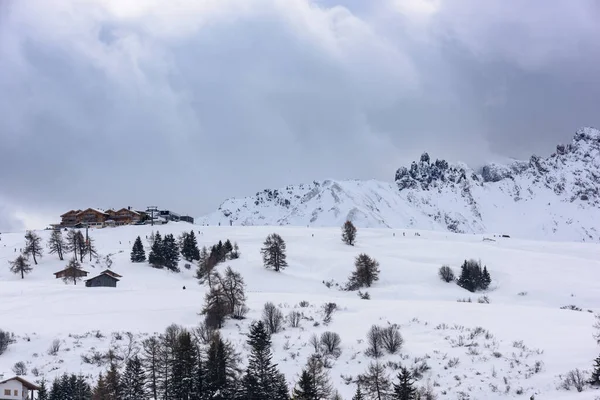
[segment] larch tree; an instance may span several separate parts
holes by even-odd
[[[267,268],[273,268],[277,273],[288,266],[286,259],[286,244],[280,235],[273,233],[268,236],[265,241],[261,250],[264,266]]]
[[[24,275],[27,274],[32,271],[32,268],[25,257],[23,255],[19,255],[14,261],[9,261],[11,273],[12,272],[16,274],[20,274],[22,279],[24,279]]]
[[[64,272],[63,281],[66,284],[72,282],[76,285],[78,281],[82,279],[79,272],[81,268],[79,261],[75,258],[72,258],[69,262]]]
[[[355,246],[354,245],[356,241],[357,230],[353,223],[351,221],[347,220],[344,224],[342,228],[342,241],[346,244],[351,246]]]
[[[27,231],[25,236],[26,242],[25,247],[23,251],[24,254],[33,258],[35,265],[37,265],[37,257],[41,258],[43,253],[42,240],[40,236],[33,231]]]
[[[293,391],[293,400],[315,400],[319,399],[314,382],[312,377],[306,370],[302,370],[300,377]]]
[[[357,256],[355,262],[355,271],[352,273],[346,286],[346,290],[356,290],[365,287],[370,287],[373,283],[379,279],[379,263],[374,259],[363,253]]]
[[[47,245],[50,254],[57,254],[60,261],[64,260],[65,243],[62,234],[61,230],[53,230],[51,235],[48,241]]]

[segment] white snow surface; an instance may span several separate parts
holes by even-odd
[[[274,358],[292,386],[311,352],[309,337],[329,330],[341,334],[343,353],[332,361],[329,378],[345,399],[351,399],[355,386],[345,384],[342,377],[355,377],[366,370],[371,359],[365,355],[367,332],[371,325],[399,324],[405,342],[400,354],[383,356],[382,362],[396,362],[411,366],[425,360],[430,367],[418,384],[431,384],[440,399],[459,399],[464,392],[471,399],[529,398],[534,393],[536,399],[594,399],[598,392],[590,388],[582,393],[557,389],[560,374],[576,368],[589,370],[599,350],[593,336],[594,313],[600,310],[600,244],[532,241],[480,235],[418,230],[384,229],[359,229],[356,247],[342,244],[339,228],[291,227],[206,227],[177,222],[153,228],[173,235],[193,228],[198,234],[199,244],[209,246],[227,238],[239,244],[242,258],[221,264],[219,268],[230,266],[244,275],[250,312],[246,321],[227,321],[222,334],[247,356],[246,334],[251,321],[260,318],[264,302],[273,301],[286,314],[296,309],[305,315],[300,328],[287,327],[273,337]],[[133,264],[128,259],[133,240],[140,234],[148,251],[146,237],[153,230],[149,225],[90,230],[101,255],[114,253],[112,270],[124,276],[115,288],[87,288],[81,283],[75,286],[53,278],[67,263],[47,253],[24,280],[9,271],[7,260],[13,260],[24,243],[23,233],[1,234],[0,257],[0,328],[16,333],[17,339],[0,358],[0,373],[8,377],[15,362],[24,361],[28,369],[27,380],[52,379],[65,371],[95,377],[106,368],[83,363],[81,356],[96,351],[107,351],[112,345],[123,350],[128,342],[124,332],[131,332],[137,341],[174,323],[190,328],[197,326],[206,288],[194,280],[195,265],[188,271],[181,261],[181,274],[151,268],[147,263]],[[470,293],[453,284],[440,281],[436,273],[441,265],[448,264],[458,273],[460,263],[467,258],[480,259],[490,271],[494,283],[486,293]],[[380,261],[380,280],[368,290],[372,300],[360,300],[355,292],[339,291],[334,284],[343,284],[353,268],[354,258],[363,251]],[[275,231],[287,242],[289,267],[280,273],[263,268],[260,250],[265,237]],[[323,324],[321,307],[327,302],[335,302],[339,308],[328,327]],[[61,350],[54,357],[47,352],[54,338],[62,342]],[[83,267],[93,276],[106,266],[86,262]],[[567,304],[581,307],[583,311],[559,309]],[[486,294],[491,304],[479,304],[475,301]],[[311,306],[302,309],[298,304],[305,299]],[[43,231],[38,233],[47,241],[50,231]],[[457,366],[448,366],[452,358],[459,358]],[[333,281],[333,288],[327,288],[323,281]],[[490,332],[477,334],[476,326]],[[456,302],[469,297],[474,303]]]
[[[360,227],[382,227],[420,229],[471,233],[506,234],[519,238],[567,241],[600,241],[600,131],[593,128],[581,128],[575,135],[571,144],[557,146],[556,152],[545,159],[533,155],[529,161],[515,161],[508,165],[488,164],[477,172],[462,164],[450,165],[444,160],[431,161],[426,153],[409,168],[401,168],[397,171],[394,183],[377,181],[344,181],[328,180],[289,186],[275,190],[267,189],[249,197],[227,199],[215,212],[197,219],[197,223],[205,225],[280,225],[329,227],[340,226],[346,220],[350,220]]]

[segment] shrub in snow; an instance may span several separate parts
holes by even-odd
[[[320,338],[320,343],[322,348],[325,355],[331,355],[337,358],[341,355],[341,339],[338,333],[332,332],[327,331],[322,334]]]
[[[383,346],[386,351],[391,354],[396,354],[400,349],[403,343],[403,339],[399,331],[398,325],[394,324],[381,329],[381,337]]]
[[[600,386],[600,356],[594,360],[593,370],[592,368],[592,374],[589,383],[595,386]]]
[[[56,356],[60,350],[61,344],[60,340],[58,339],[54,339],[48,350],[48,355]]]
[[[567,305],[565,306],[561,306],[560,309],[570,310],[577,311],[581,311],[583,310],[579,307],[575,305]]]
[[[361,299],[366,300],[370,300],[370,295],[368,291],[362,292],[359,289],[358,294],[358,295]]]
[[[264,306],[263,313],[263,321],[269,333],[273,334],[277,333],[282,330],[283,326],[284,317],[282,312],[271,302],[267,302]]]
[[[323,321],[326,325],[330,323],[332,321],[332,317],[333,313],[337,310],[337,304],[335,303],[330,302],[323,305],[324,318]]]
[[[301,301],[300,300],[299,305],[300,307],[305,308],[309,306],[309,302],[305,300]]]
[[[578,392],[582,392],[584,389],[587,381],[585,372],[578,369],[570,371],[563,377],[560,385],[563,389],[568,390],[575,388]]]
[[[455,280],[455,276],[453,271],[449,266],[445,265],[439,268],[438,274],[441,280],[442,280],[447,283],[451,282]]]
[[[367,356],[375,358],[380,358],[383,354],[384,345],[383,340],[383,331],[381,327],[373,325],[370,329],[367,335],[367,339],[368,347],[365,353]]]
[[[300,323],[302,315],[300,312],[296,311],[291,311],[288,316],[288,322],[292,328],[298,328],[300,325]]]
[[[24,362],[20,361],[16,363],[15,363],[12,369],[13,372],[18,376],[26,375],[27,374],[27,370],[26,365]]]
[[[477,302],[481,304],[490,304],[490,300],[488,296],[482,296],[477,299]]]

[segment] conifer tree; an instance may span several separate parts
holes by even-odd
[[[61,230],[53,230],[49,240],[47,244],[50,254],[54,254],[56,253],[61,261],[64,260],[65,243],[62,234]]]
[[[405,367],[402,367],[398,375],[398,383],[393,383],[393,389],[392,398],[395,400],[417,400],[418,398],[417,390],[414,386],[414,381],[412,377],[412,373]]]
[[[64,399],[64,394],[63,396],[62,390],[59,379],[55,378],[50,389],[49,394],[49,400],[60,400]]]
[[[491,283],[491,277],[488,271],[486,266],[484,266],[481,279],[481,289],[485,290],[489,288],[489,286]]]
[[[379,362],[370,364],[366,373],[359,376],[359,383],[365,391],[367,398],[384,399],[388,399],[390,383],[386,373],[385,367],[381,364]]]
[[[273,268],[277,272],[287,267],[286,254],[286,244],[282,237],[275,233],[268,235],[261,250],[264,266],[267,268]]]
[[[169,395],[176,399],[191,399],[194,393],[194,381],[196,376],[195,371],[199,357],[196,346],[193,342],[190,333],[186,330],[181,330],[177,335],[173,346],[172,367],[171,365],[172,375],[170,381],[170,385],[167,387]]]
[[[38,234],[33,231],[27,231],[25,236],[26,242],[25,246],[23,250],[23,253],[28,256],[33,256],[34,264],[37,265],[37,257],[42,257],[43,253],[43,248],[41,244],[42,240]]]
[[[600,356],[598,356],[594,361],[594,365],[592,370],[592,374],[590,380],[590,384],[594,385],[595,386],[599,386],[600,384]]]
[[[119,371],[115,362],[111,362],[109,369],[106,374],[105,380],[107,393],[107,397],[106,400],[121,400],[122,398],[123,389],[121,375]]]
[[[200,252],[198,248],[197,242],[194,231],[192,229],[191,232],[185,235],[183,241],[181,253],[183,257],[186,261],[190,261],[200,260]]]
[[[357,385],[357,389],[352,399],[353,400],[365,400],[364,396],[361,390],[360,385]]]
[[[230,256],[229,256],[231,260],[240,258],[241,253],[240,255],[239,247],[237,243],[234,243],[233,245],[233,249],[230,254]]]
[[[42,379],[39,385],[39,388],[37,396],[37,400],[49,400],[49,395],[48,390],[46,386],[46,380],[44,379]]]
[[[80,247],[79,243],[80,239],[80,235],[77,234],[81,232],[74,229],[68,231],[66,237],[65,244],[64,248],[66,252],[72,252],[75,259],[79,258],[78,257],[78,252]]]
[[[148,259],[149,263],[155,268],[163,268],[165,265],[165,259],[163,249],[163,241],[161,236],[158,230],[154,237],[154,238],[150,253]]]
[[[244,395],[246,399],[259,399],[270,400],[275,399],[280,388],[276,385],[278,372],[275,365],[272,363],[271,342],[270,336],[263,322],[259,321],[252,324],[250,328],[249,338],[247,342],[251,348],[246,373],[244,377]]]
[[[316,389],[312,376],[305,370],[302,370],[299,380],[293,392],[293,396],[294,400],[318,400]]]
[[[99,376],[98,380],[95,387],[94,388],[92,394],[92,400],[107,400],[111,399],[109,393],[106,381],[102,373],[100,373]]]
[[[88,244],[86,240],[81,231],[76,231],[76,241],[78,249],[80,262],[82,263],[84,258],[88,251]]]
[[[488,288],[491,282],[491,278],[489,273],[487,267],[481,268],[481,263],[474,260],[465,260],[461,267],[461,273],[457,283],[457,285],[471,292],[474,292],[478,290],[484,290]]]
[[[65,270],[63,278],[63,282],[68,283],[72,281],[75,286],[78,281],[82,279],[77,272],[82,269],[79,262],[75,257],[69,261]]]
[[[90,263],[92,261],[92,257],[98,257],[97,248],[96,250],[95,244],[95,240],[91,237],[88,236],[86,243],[86,252],[88,256],[89,254],[89,259]]]
[[[229,303],[226,295],[223,289],[220,285],[213,285],[209,290],[205,296],[205,304],[202,313],[205,317],[205,322],[208,327],[215,329],[221,329],[226,317],[229,313]]]
[[[27,274],[33,270],[31,266],[27,261],[27,260],[23,255],[19,255],[14,261],[9,261],[10,267],[10,271],[14,273],[15,274],[20,274],[22,279],[24,279],[24,275]]]
[[[239,374],[238,363],[238,356],[230,342],[225,342],[217,331],[212,338],[207,352],[206,371],[204,378],[204,382],[205,392],[208,398],[216,400],[226,400],[234,398],[235,396]]]
[[[175,239],[172,234],[168,234],[163,237],[162,243],[162,252],[164,260],[164,266],[168,269],[175,272],[179,272],[178,261],[179,263],[179,250]]]
[[[130,255],[131,262],[137,263],[144,262],[146,261],[146,257],[145,252],[140,236],[138,236],[135,241]]]
[[[147,398],[145,373],[140,359],[137,355],[128,359],[122,381],[123,393],[123,400],[142,400]]]
[[[346,244],[352,246],[354,246],[356,239],[357,230],[356,228],[351,221],[347,220],[344,224],[342,228],[342,241]]]
[[[324,365],[323,357],[319,354],[312,354],[309,358],[305,369],[311,377],[315,388],[318,399],[324,399],[329,398],[332,394],[333,388],[330,382],[329,375]]]
[[[144,371],[147,381],[148,393],[152,399],[157,399],[159,390],[159,377],[162,367],[160,354],[161,348],[160,342],[155,335],[142,342],[143,357],[142,360]]]
[[[199,253],[198,267],[196,273],[196,278],[198,279],[200,284],[203,284],[208,275],[211,271],[209,264],[209,254],[206,246],[203,246]]]
[[[228,239],[227,239],[224,244],[224,251],[226,255],[226,256],[230,256],[230,255],[233,250],[233,246],[230,240]]]
[[[76,376],[72,374],[70,381],[73,382],[73,391],[74,395],[73,398],[79,400],[91,400],[92,396],[92,389],[85,379],[83,375],[80,374]]]
[[[379,280],[379,263],[374,259],[363,253],[357,256],[355,262],[355,269],[349,278],[346,288],[348,290],[357,290],[363,287],[370,287],[375,281]]]

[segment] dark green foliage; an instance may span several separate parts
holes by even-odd
[[[27,260],[23,255],[19,255],[14,261],[9,261],[10,267],[10,271],[14,273],[15,274],[20,274],[22,279],[24,279],[24,275],[27,274],[33,270],[31,266],[27,261]]]
[[[418,395],[417,390],[414,386],[414,381],[411,373],[406,367],[402,367],[398,375],[398,383],[393,383],[393,391],[392,398],[395,400],[414,400],[418,399]]]
[[[243,398],[249,400],[276,400],[288,398],[287,387],[285,380],[278,371],[276,367],[272,362],[271,343],[270,336],[263,322],[259,321],[251,325],[248,342],[251,348],[248,365],[243,381]]]
[[[164,266],[168,269],[175,272],[179,272],[178,264],[179,260],[179,250],[175,239],[172,234],[168,234],[164,236],[162,243],[164,262]]]
[[[87,383],[82,375],[77,376],[73,374],[71,375],[64,374],[59,378],[55,379],[49,392],[46,390],[44,381],[44,388],[46,399],[51,400],[61,400],[65,399],[82,400],[92,400],[92,390],[89,384]],[[39,399],[39,392],[38,397]]]
[[[111,398],[110,399],[108,391],[107,384],[103,375],[101,374],[100,374],[96,385],[93,390],[92,399],[95,400],[109,400],[107,399],[115,400]]]
[[[379,263],[374,259],[363,253],[357,256],[355,262],[355,271],[353,271],[346,286],[346,290],[357,290],[363,287],[370,287],[375,281],[379,280]]]
[[[344,224],[342,228],[342,241],[346,244],[352,246],[354,246],[356,239],[357,230],[356,228],[351,221],[347,220]]]
[[[365,398],[361,390],[360,385],[357,385],[357,389],[352,399],[353,400],[365,400]]]
[[[164,257],[163,250],[162,237],[158,231],[154,236],[153,244],[152,245],[148,260],[151,265],[156,268],[163,268],[165,263],[165,259]]]
[[[328,373],[325,367],[323,356],[319,354],[313,354],[308,359],[305,369],[312,379],[318,399],[327,399],[332,395],[333,389],[332,385],[331,385]]]
[[[178,399],[190,399],[194,392],[194,380],[196,376],[196,368],[198,364],[199,354],[196,346],[192,339],[191,334],[186,330],[181,330],[177,335],[174,342],[171,364],[171,378],[168,387],[168,391],[173,398]]]
[[[122,399],[123,395],[123,384],[121,376],[116,364],[113,362],[111,362],[109,369],[106,374],[105,379],[108,399],[113,400],[118,400]]]
[[[239,357],[231,343],[223,341],[218,331],[212,337],[207,354],[205,382],[205,391],[207,398],[212,399],[228,400],[234,398],[237,387],[237,384],[240,372],[238,368],[239,361]]]
[[[224,248],[225,254],[229,254],[233,251],[233,247],[231,241],[228,239],[227,239],[224,244]]]
[[[590,384],[597,386],[599,386],[600,384],[600,356],[594,360],[594,364],[590,380]]]
[[[125,371],[123,374],[122,384],[123,390],[123,400],[138,400],[147,398],[146,389],[146,380],[142,363],[137,355],[127,360]]]
[[[43,378],[39,384],[39,388],[40,388],[37,394],[37,400],[49,400],[49,395],[48,390],[46,386],[46,380],[44,379]]]
[[[34,261],[34,264],[37,265],[37,257],[42,257],[43,252],[43,248],[41,244],[42,240],[38,234],[33,231],[27,231],[25,236],[26,242],[25,246],[22,253],[29,257],[32,256]]]
[[[457,282],[457,285],[471,292],[474,292],[478,290],[486,290],[489,286],[491,282],[491,278],[485,266],[482,270],[480,262],[473,260],[466,260],[461,267],[461,274]]]
[[[241,253],[240,255],[239,247],[237,243],[233,243],[233,248],[229,256],[231,260],[240,258]]]
[[[138,236],[135,241],[131,252],[130,258],[132,262],[137,263],[144,262],[146,261],[146,257],[144,247],[142,242],[140,236]]]
[[[390,383],[384,366],[379,363],[371,363],[368,368],[367,373],[358,376],[358,382],[363,390],[365,391],[365,397],[377,399],[387,399],[390,391]]]
[[[197,242],[195,234],[193,230],[191,230],[190,233],[186,233],[183,238],[181,253],[183,257],[186,261],[195,261],[200,259],[200,253]]]
[[[283,239],[278,234],[274,233],[267,237],[263,245],[264,246],[261,250],[264,266],[267,268],[273,268],[277,272],[287,267],[286,254],[286,245]]]
[[[220,329],[229,313],[229,303],[226,295],[223,289],[220,285],[214,285],[207,293],[205,296],[205,304],[202,313],[205,317],[205,322],[207,326],[213,329]]]
[[[306,370],[302,370],[299,380],[293,392],[293,396],[294,400],[318,400],[316,389],[314,381],[312,377]]]

